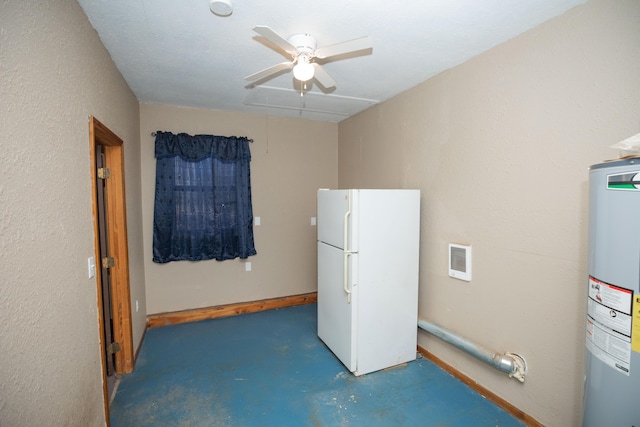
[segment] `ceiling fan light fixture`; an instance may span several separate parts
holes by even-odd
[[[305,82],[313,78],[315,69],[306,56],[301,55],[298,59],[297,64],[293,68],[293,74],[296,79],[300,81]]]

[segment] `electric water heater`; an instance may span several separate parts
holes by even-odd
[[[640,157],[632,157],[594,165],[590,167],[589,190],[589,228],[588,291],[586,321],[586,357],[583,408],[583,427],[640,427]]]

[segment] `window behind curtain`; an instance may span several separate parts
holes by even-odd
[[[250,153],[247,138],[179,134],[175,135],[169,132],[156,132],[156,180],[154,216],[153,261],[160,263],[181,260],[192,260],[245,258],[256,254],[253,238],[253,216],[251,202],[250,173]]]

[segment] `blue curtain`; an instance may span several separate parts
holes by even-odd
[[[153,261],[159,263],[182,260],[194,261],[211,259],[222,260],[248,257],[256,254],[254,244],[250,178],[250,162],[251,158],[248,139],[244,137],[228,137],[208,135],[188,135],[157,131],[155,144],[156,174],[153,245]]]

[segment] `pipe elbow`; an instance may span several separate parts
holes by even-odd
[[[512,368],[510,373],[508,374],[510,378],[514,378],[524,384],[527,368],[526,361],[521,355],[514,353],[509,352],[504,354],[511,359]]]
[[[508,374],[509,378],[513,378],[523,383],[525,379],[526,371],[526,362],[523,357],[515,353],[508,352],[504,354],[494,354],[493,361],[494,367]]]
[[[511,374],[515,368],[513,359],[503,354],[496,353],[493,358],[493,364],[495,368],[506,373]]]

